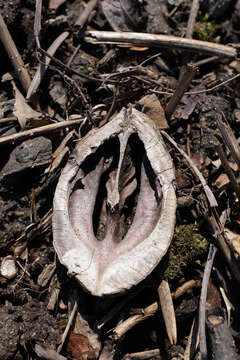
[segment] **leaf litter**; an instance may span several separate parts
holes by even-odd
[[[200,326],[201,339],[207,337],[207,349],[202,341],[196,352],[214,358],[220,352],[225,360],[230,352],[235,359],[239,351],[237,314],[239,302],[236,284],[239,280],[238,234],[239,230],[238,177],[239,90],[236,60],[238,37],[239,4],[222,1],[206,3],[162,1],[92,1],[55,1],[46,6],[37,0],[34,15],[34,2],[16,3],[14,9],[17,16],[12,16],[11,5],[1,4],[2,14],[20,53],[3,63],[2,74],[11,71],[14,79],[14,96],[8,82],[3,82],[1,93],[0,145],[2,149],[0,204],[1,208],[0,247],[2,273],[0,277],[1,295],[1,328],[0,355],[1,359],[56,358],[142,359],[197,358],[193,344],[197,344],[197,320],[204,324],[205,307],[207,332]],[[169,249],[159,263],[159,252],[154,265],[151,259],[151,246],[144,247],[138,256],[129,256],[132,250],[142,245],[152,232],[164,208],[164,193],[168,186],[176,192],[177,200],[176,225],[173,237],[168,238]],[[128,113],[150,118],[154,122],[152,139],[160,138],[160,130],[165,129],[169,140],[164,145],[167,155],[163,156],[171,169],[173,160],[177,176],[165,184],[154,164],[163,162],[160,156],[150,154],[156,144],[147,138],[147,131],[132,127],[133,134],[126,138],[124,127],[115,132],[116,120],[126,108]],[[95,285],[121,256],[127,260],[108,273],[114,275],[95,293]],[[55,189],[65,202],[64,210],[59,207],[60,227],[54,225],[57,217],[54,197]],[[184,73],[184,65],[193,62],[199,71],[187,82]],[[209,242],[218,248],[210,276],[211,261],[207,257]],[[153,42],[153,34],[163,34],[160,53]],[[21,56],[25,65],[24,76],[19,73],[16,60]],[[168,296],[161,296],[161,308],[157,301],[161,283]],[[76,251],[81,244],[92,249],[85,255]],[[56,231],[60,232],[63,248],[57,247]],[[30,79],[29,73],[33,79],[27,98],[23,98]],[[12,54],[8,46],[8,37],[2,39],[7,53]],[[130,269],[135,272],[134,279],[128,282]],[[122,40],[129,48],[115,45]],[[174,102],[170,107],[169,100],[174,92]],[[180,93],[185,82],[187,94]],[[200,316],[198,306],[200,296],[202,300]],[[9,262],[11,272],[4,273]],[[99,136],[105,132],[106,136],[99,142]],[[160,328],[162,341],[157,342]],[[221,332],[217,331],[217,324],[221,324]],[[58,255],[53,247],[52,234]],[[198,42],[202,37],[209,42]],[[210,296],[201,296],[207,290]],[[36,20],[33,40],[34,16]],[[194,27],[194,23],[207,25]],[[226,351],[217,344],[224,344]],[[16,72],[12,72],[10,60]],[[167,315],[171,308],[171,320]],[[130,39],[128,31],[134,32]],[[96,44],[95,35],[101,44]],[[64,93],[64,102],[59,96]],[[63,181],[65,174],[70,178]]]

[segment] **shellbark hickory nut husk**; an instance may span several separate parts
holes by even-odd
[[[75,275],[81,284],[92,294],[96,296],[110,295],[122,293],[145,279],[159,263],[167,251],[172,239],[175,224],[176,198],[173,182],[175,178],[174,167],[159,131],[149,117],[134,109],[127,109],[123,108],[114,119],[101,128],[89,132],[77,145],[71,158],[65,167],[61,175],[55,192],[53,218],[53,243],[61,263],[66,266],[70,275]],[[129,147],[139,163],[138,192],[134,215],[130,226],[122,237],[115,237],[118,225],[121,202],[120,184],[124,175],[122,169]],[[106,221],[104,237],[98,240],[94,226],[94,216],[99,197],[100,185],[104,178],[103,173],[106,169],[106,163],[114,164],[114,158],[118,159],[114,171],[110,171],[105,186]],[[140,144],[141,151],[134,147],[136,143]],[[109,151],[108,162],[106,155]]]

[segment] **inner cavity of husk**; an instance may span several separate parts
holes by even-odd
[[[120,139],[116,137],[106,141],[94,153],[87,157],[81,165],[72,185],[72,190],[69,199],[69,216],[73,229],[77,236],[83,240],[88,248],[94,252],[97,247],[99,261],[104,267],[117,256],[130,250],[149,236],[158,221],[161,208],[161,187],[148,159],[143,144],[136,133],[125,139]]]

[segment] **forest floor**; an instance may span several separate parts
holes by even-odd
[[[101,0],[52,0],[46,1],[17,0],[9,2],[0,0],[1,75],[0,106],[0,209],[0,359],[73,359],[77,360],[98,359],[102,360],[113,359],[240,359],[240,260],[240,135],[240,63],[238,57],[240,38],[240,1],[226,0]],[[113,296],[93,296],[60,262],[53,244],[52,222],[54,194],[60,175],[66,164],[72,161],[75,147],[87,135],[93,137],[119,114],[124,107],[131,114],[134,108],[151,119],[173,161],[175,174],[174,186],[177,202],[175,230],[166,254],[151,274],[144,276],[140,284],[122,285],[122,292]],[[141,163],[148,154],[145,143],[135,139],[126,144],[124,166],[121,167],[120,184],[124,200],[119,217],[119,242],[131,228],[140,196]],[[97,198],[94,211],[89,214],[89,221],[99,241],[103,240],[108,224],[108,209],[105,198],[111,178],[109,170],[119,160],[121,153],[117,140],[97,149],[104,157],[105,190],[95,181],[89,195],[95,190]],[[86,156],[82,169],[96,167],[91,158]],[[147,226],[148,218],[142,217],[142,227]],[[90,151],[96,151],[93,143]]]

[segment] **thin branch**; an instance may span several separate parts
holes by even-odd
[[[89,31],[85,33],[84,40],[96,44],[102,43],[119,44],[136,45],[140,46],[157,47],[166,47],[172,49],[190,51],[201,53],[207,53],[211,55],[216,55],[224,57],[237,58],[237,50],[230,46],[223,45],[205,41],[189,39],[166,35],[154,34],[127,32],[96,31]]]
[[[159,300],[163,317],[168,337],[169,341],[171,345],[176,345],[177,343],[177,329],[176,318],[173,303],[172,296],[171,294],[169,285],[167,281],[164,280],[163,279],[158,288],[158,292]]]
[[[42,80],[51,60],[50,57],[46,57],[46,55],[42,55],[41,59],[36,72],[27,93],[27,97],[25,98],[29,99],[37,90]],[[68,36],[70,32],[63,32],[56,38],[50,46],[47,51],[49,54],[53,56],[59,47]]]
[[[63,74],[59,71],[61,70],[56,69],[57,73],[58,71],[60,75],[64,77],[62,78],[69,82],[73,88],[75,88],[79,95],[83,106],[85,108],[86,116],[90,124],[94,125],[91,116],[91,106],[88,102],[81,88],[77,83],[77,82],[70,77],[65,74]]]
[[[45,54],[43,54],[36,72],[34,77],[29,88],[27,95],[28,100],[37,90],[49,65],[51,58]],[[41,16],[42,0],[37,0],[36,3],[35,17],[34,26],[34,33],[36,41],[37,48],[41,48],[39,39],[39,35],[41,30]],[[96,5],[98,0],[90,0],[82,14],[79,17],[75,24],[82,28],[87,21],[90,14]],[[46,52],[50,55],[53,56],[57,50],[69,35],[69,32],[65,31],[56,38]]]
[[[199,7],[199,0],[193,0],[192,3],[190,13],[188,20],[187,28],[185,36],[185,38],[192,39],[193,32],[196,19]],[[187,64],[188,62],[189,54],[183,54],[182,60],[182,64]],[[184,75],[185,69],[185,65],[182,65],[180,71],[179,81],[182,80],[182,76]]]
[[[67,325],[62,336],[61,344],[59,346],[57,350],[57,353],[60,353],[69,333],[69,331],[71,327],[77,312],[78,307],[78,303],[79,302],[75,301],[74,305],[69,318],[68,321]]]
[[[42,4],[42,0],[36,0],[35,12],[34,25],[34,32],[35,40],[38,48],[39,46],[40,48],[39,34],[40,36],[41,26],[41,20]]]
[[[0,146],[7,145],[5,144],[20,142],[30,138],[32,138],[54,131],[58,131],[65,128],[73,128],[79,126],[85,119],[83,118],[79,118],[81,119],[77,119],[69,121],[64,121],[57,123],[52,124],[31,129],[32,130],[27,130],[19,133],[7,136],[4,136],[0,138]]]
[[[148,350],[140,352],[125,354],[122,360],[130,360],[132,359],[137,360],[141,360],[152,359],[156,357],[159,357],[161,354],[159,349],[151,349],[153,350]]]
[[[209,93],[221,87],[226,85],[236,79],[240,77],[240,73],[237,73],[239,74],[233,76],[217,85],[216,85],[211,88],[198,91],[186,92],[185,91],[184,95],[196,95],[204,93]],[[153,90],[149,90],[154,93],[161,94],[172,95],[174,91],[170,92],[170,88],[168,91],[163,91]],[[162,84],[157,83],[157,81],[152,79],[150,80],[149,78],[149,81],[153,82],[158,86],[162,86]],[[139,80],[143,80],[142,78],[138,78]],[[198,63],[194,63],[195,66]],[[145,79],[144,80],[145,82]]]
[[[198,70],[194,65],[190,64],[188,64],[184,72],[179,81],[178,85],[165,110],[166,118],[168,121],[171,117],[180,101],[183,96],[185,91],[186,91],[190,84],[192,80],[196,74]]]
[[[239,202],[240,202],[240,190],[239,185],[229,164],[225,153],[220,143],[216,146],[216,148],[217,152],[221,161],[223,167],[228,176],[234,191],[236,194],[238,198]]]
[[[143,309],[142,313],[131,316],[117,325],[114,329],[113,331],[113,335],[115,340],[119,340],[123,335],[135,326],[143,321],[144,321],[149,318],[154,316],[157,312],[159,308],[158,302],[155,302]],[[181,296],[191,288],[197,285],[198,283],[199,282],[195,282],[190,284],[186,284],[185,288],[180,289],[174,293],[172,295],[174,299],[176,299]],[[106,322],[102,323],[98,328],[100,328],[106,324]]]
[[[212,57],[208,57],[204,59],[202,59],[200,60],[195,62],[194,65],[199,67],[203,65],[205,65],[211,62],[219,60],[219,57],[217,56],[210,56]]]
[[[234,134],[225,117],[223,113],[219,114],[218,113],[217,119],[216,119],[218,127],[221,133],[223,141],[225,145],[230,151],[233,158],[236,162],[238,165],[239,170],[240,168],[240,147]]]
[[[52,61],[54,63],[62,69],[68,73],[73,74],[74,74],[87,80],[90,81],[101,84],[104,82],[110,84],[119,84],[119,81],[107,80],[102,79],[94,78],[83,73],[78,72],[71,68],[66,65],[59,60],[52,56],[47,52],[41,48],[40,48],[36,50],[40,51],[39,52],[47,57],[49,57]]]
[[[84,10],[80,15],[77,20],[75,24],[75,25],[81,27],[79,28],[83,28],[83,27],[86,23],[87,22],[90,15],[96,6],[97,4],[97,0],[90,0],[87,4]]]
[[[6,50],[12,64],[26,93],[27,93],[29,87],[31,82],[31,79],[25,67],[22,59],[9,32],[5,22],[1,14],[0,15],[0,39],[2,42]]]
[[[208,284],[214,259],[217,251],[217,248],[212,244],[210,244],[209,250],[208,257],[204,271],[201,294],[200,298],[199,315],[199,320],[200,342],[200,346],[201,360],[207,360],[207,354],[206,335],[205,330],[206,304],[207,292]]]
[[[217,214],[216,208],[212,208],[206,218],[207,222],[209,223],[212,234],[216,242],[223,254],[230,270],[232,274],[236,280],[239,285],[240,283],[240,276],[239,265],[237,261],[234,257],[228,245],[227,246],[227,241],[225,236],[224,233],[224,229],[219,217],[218,212]]]
[[[0,119],[0,125],[2,124],[6,124],[6,123],[18,121],[17,117],[13,116],[9,117],[3,118]]]
[[[187,161],[193,170],[196,175],[199,179],[202,185],[206,195],[209,201],[211,207],[215,207],[218,205],[215,197],[208,185],[205,179],[201,173],[194,164],[193,162],[188,156],[177,144],[165,131],[161,131],[162,135],[176,148]]]
[[[191,8],[190,15],[188,21],[187,29],[185,38],[192,38],[193,32],[194,31],[194,27],[197,15],[199,8],[199,0],[193,0]]]

